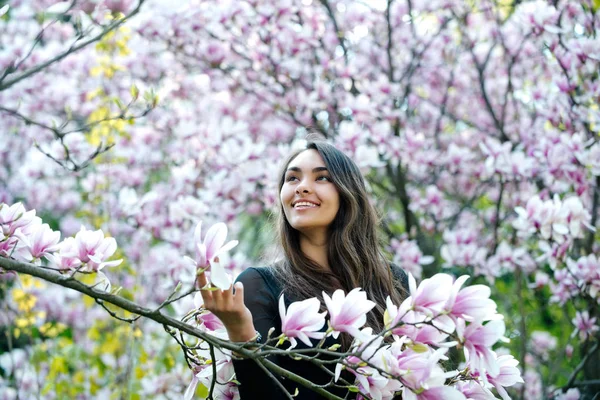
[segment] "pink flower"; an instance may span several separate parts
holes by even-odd
[[[464,347],[465,358],[470,365],[472,370],[482,373],[487,372],[493,376],[499,375],[500,371],[495,355],[491,348],[497,341],[502,339],[505,332],[505,326],[504,321],[499,319],[488,322],[486,325],[482,325],[480,321],[471,322],[465,329],[465,322],[460,319],[457,322],[457,332],[463,343]]]
[[[490,390],[483,386],[476,380],[470,380],[468,381],[460,381],[456,384],[456,388],[462,393],[469,399],[474,400],[492,400],[497,399]]]
[[[86,229],[82,226],[76,236],[65,239],[60,245],[60,249],[58,255],[48,254],[47,258],[57,264],[59,268],[70,269],[75,269],[84,266],[79,270],[82,272],[97,272],[104,268],[119,265],[123,260],[106,261],[115,253],[117,246],[115,239],[110,237],[106,238],[102,230],[91,231]]]
[[[494,386],[498,392],[499,395],[505,400],[510,400],[510,397],[504,388],[511,386],[517,383],[523,383],[520,370],[516,366],[520,363],[511,355],[502,355],[497,358],[496,362],[498,366],[498,372],[493,375],[489,373],[487,375],[488,382]]]
[[[37,265],[41,265],[41,258],[59,250],[60,232],[51,230],[48,224],[42,224],[35,229],[31,235],[23,235],[19,228],[15,233],[15,234],[20,240],[18,253],[20,254],[21,258],[28,262],[32,262]]]
[[[17,229],[21,228],[21,230],[36,221],[41,223],[41,219],[35,216],[36,214],[35,210],[26,211],[22,203],[16,203],[11,206],[4,204],[0,204],[0,233],[2,233],[4,237],[9,237],[13,235]],[[0,240],[3,239],[1,236]]]
[[[389,322],[386,322],[386,328],[394,327],[392,333],[399,336],[406,336],[414,342],[433,345],[440,343],[445,340],[449,335],[444,332],[454,331],[454,323],[448,316],[444,315],[436,317],[432,322],[435,326],[423,323],[429,319],[425,314],[406,309],[406,301],[400,309],[394,305],[389,297],[386,300],[386,311]],[[438,325],[443,331],[437,328]]]
[[[309,338],[320,339],[325,336],[325,332],[319,332],[325,324],[325,316],[326,312],[319,313],[320,303],[317,298],[312,298],[301,301],[293,302],[286,311],[285,306],[284,295],[282,294],[279,300],[279,311],[282,323],[282,332],[291,342],[291,349],[297,346],[296,337],[310,347],[312,344]]]
[[[432,352],[416,352],[412,350],[406,350],[401,353],[398,358],[398,365],[395,367],[400,371],[399,375],[401,381],[404,385],[403,394],[403,399],[417,400],[418,399],[466,399],[462,393],[451,387],[444,386],[446,379],[447,378],[456,374],[455,372],[445,372],[438,363],[440,359],[444,358],[444,354],[448,349],[439,349]]]
[[[201,238],[201,222],[196,225],[194,235],[194,239],[196,250],[196,261],[186,256],[184,257],[189,263],[197,268],[202,269],[209,267],[211,272],[210,279],[212,284],[223,290],[227,290],[231,285],[231,279],[224,269],[217,260],[218,256],[232,249],[238,244],[237,240],[230,241],[225,243],[227,235],[227,226],[221,222],[214,224],[207,232],[203,241]]]
[[[357,337],[360,333],[360,328],[366,323],[366,314],[377,304],[367,299],[366,293],[359,288],[355,288],[349,292],[346,297],[342,289],[336,290],[331,298],[323,291],[323,298],[330,316],[329,322],[333,332],[332,337],[337,338],[342,331]]]
[[[597,317],[590,318],[588,310],[582,312],[576,311],[576,317],[572,321],[575,326],[577,331],[579,332],[579,336],[581,340],[586,340],[591,337],[600,329],[596,323]]]
[[[543,360],[547,360],[550,351],[555,349],[557,344],[557,339],[548,332],[544,331],[534,331],[531,335],[531,340],[534,353],[540,356]]]
[[[431,256],[424,256],[421,251],[416,242],[411,240],[404,240],[400,241],[396,239],[392,239],[391,244],[392,251],[394,254],[393,262],[396,264],[401,266],[406,272],[410,273],[418,279],[421,279],[422,269],[422,265],[426,265],[431,264],[435,259]]]
[[[489,319],[496,314],[496,303],[489,298],[491,292],[490,288],[484,285],[473,285],[460,290],[461,286],[470,276],[464,275],[459,278],[454,282],[453,287],[452,294],[447,303],[446,308],[452,317],[457,318],[462,318],[467,321],[479,320],[481,321]]]
[[[437,316],[444,308],[450,296],[453,283],[453,279],[451,275],[440,273],[422,281],[418,287],[413,276],[409,274],[409,286],[411,295],[406,301],[410,300],[411,308],[416,311],[420,311],[429,317]]]

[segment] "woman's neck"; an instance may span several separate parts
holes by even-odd
[[[326,271],[330,271],[330,268],[328,260],[327,244],[327,237],[326,233],[315,235],[308,235],[301,233],[300,236],[300,249],[306,256],[321,266]]]

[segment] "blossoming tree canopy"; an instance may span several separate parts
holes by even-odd
[[[230,352],[219,334],[194,355],[189,346],[203,332],[219,332],[219,322],[192,300],[197,270],[206,268],[215,286],[226,288],[237,274],[270,252],[274,237],[267,228],[277,201],[277,166],[310,130],[351,155],[367,178],[372,199],[382,214],[381,230],[390,260],[415,277],[408,303],[387,305],[389,335],[373,348],[361,323],[370,301],[359,292],[331,293],[310,307],[312,320],[327,310],[321,330],[301,331],[315,347],[321,334],[354,336],[355,348],[387,358],[397,376],[412,366],[413,376],[390,381],[378,364],[361,366],[344,358],[338,364],[354,376],[356,389],[374,397],[395,391],[423,397],[454,395],[586,398],[597,392],[598,366],[600,269],[598,238],[600,191],[598,2],[594,1],[378,1],[330,0],[192,1],[178,5],[156,0],[58,2],[37,0],[0,3],[0,264],[4,271],[26,264],[61,277],[57,282],[91,287],[89,294],[122,298],[147,308],[98,299],[102,306],[68,289],[25,273],[0,275],[0,328],[8,335],[0,341],[0,391],[26,398],[37,392],[49,398],[166,397],[208,395],[214,375],[227,385],[213,387],[214,396],[233,398]],[[156,310],[199,331],[175,325],[168,332],[192,335],[190,341],[179,343],[151,318],[136,319],[137,312]],[[441,344],[455,341],[474,381],[463,380],[464,365],[452,367],[460,374],[449,377]],[[284,302],[284,316],[294,317],[296,307]],[[302,347],[304,336],[287,335]],[[238,247],[225,239],[228,234],[240,241]],[[518,381],[518,369],[525,384],[508,387]],[[274,352],[290,347],[285,340]]]

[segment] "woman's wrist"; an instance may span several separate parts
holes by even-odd
[[[257,331],[253,325],[246,326],[241,329],[227,329],[228,334],[229,338],[232,342],[241,342],[256,341]]]

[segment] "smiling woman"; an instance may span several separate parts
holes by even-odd
[[[349,294],[356,288],[362,288],[366,294],[364,303],[370,311],[366,318],[366,325],[378,332],[382,330],[387,296],[396,304],[400,304],[406,293],[408,276],[402,271],[385,260],[377,235],[378,216],[369,201],[363,176],[355,163],[331,144],[317,141],[307,143],[306,147],[292,154],[284,164],[280,175],[278,236],[283,255],[282,259],[267,268],[248,268],[239,277],[234,290],[203,292],[206,306],[222,320],[232,341],[244,342],[267,336],[270,329],[275,328],[271,338],[281,334],[282,318],[288,318],[284,311],[294,302],[315,298],[326,301],[338,288]],[[235,360],[234,365],[242,399],[283,399],[287,395],[251,360]],[[318,385],[322,385],[333,394],[345,398],[348,389],[334,387],[331,371],[319,369],[307,361],[297,361],[287,357],[269,358],[286,369]],[[345,350],[349,349],[352,338],[348,333],[326,339],[324,346],[339,344]],[[318,394],[301,387],[296,399],[304,400],[321,398]],[[298,387],[295,383],[282,379],[281,383],[289,393],[294,393]],[[315,332],[311,337],[317,338],[325,335]],[[310,347],[300,341],[298,348]],[[199,276],[200,284],[204,283],[204,276]]]

